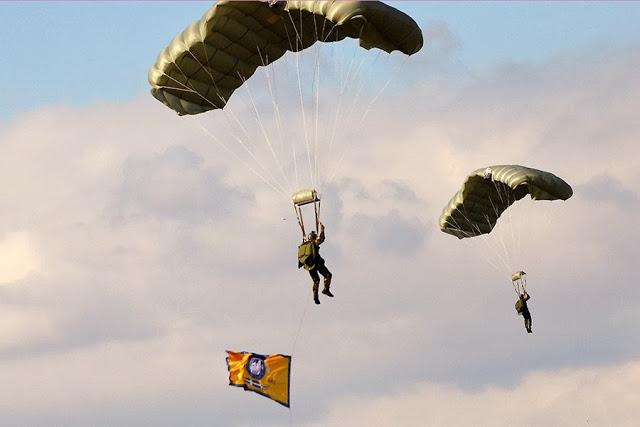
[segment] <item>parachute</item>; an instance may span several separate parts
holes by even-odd
[[[358,39],[360,46],[368,50],[374,48],[390,53],[397,50],[409,56],[419,51],[424,43],[421,31],[413,19],[399,10],[378,1],[231,1],[221,0],[210,8],[199,21],[194,22],[174,38],[170,45],[159,54],[156,63],[150,70],[148,76],[153,96],[180,115],[193,115],[225,107],[233,92],[251,77],[259,66],[266,66],[282,57],[287,51],[298,52],[311,46],[318,41],[325,42],[335,42],[348,38]]]
[[[567,200],[572,196],[573,191],[570,185],[552,173],[517,165],[499,165],[476,170],[467,177],[461,189],[455,194],[442,211],[439,222],[442,231],[462,239],[490,233],[493,229],[498,219],[505,210],[515,202],[529,194],[532,200]]]

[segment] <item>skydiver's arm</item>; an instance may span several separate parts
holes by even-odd
[[[320,226],[320,233],[317,242],[318,246],[319,245],[324,242],[325,238],[325,227],[323,223],[321,222],[319,222]]]

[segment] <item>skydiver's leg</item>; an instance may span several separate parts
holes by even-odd
[[[330,297],[331,297],[335,296],[330,292],[330,287],[332,276],[331,272],[327,269],[326,265],[322,262],[318,269],[319,273],[324,277],[324,288],[322,292],[324,294]]]
[[[318,274],[318,269],[314,268],[315,269],[309,270],[309,272],[313,282],[313,292],[314,300],[315,304],[320,304],[318,293],[319,288],[320,278]]]

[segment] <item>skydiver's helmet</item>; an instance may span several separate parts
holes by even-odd
[[[311,241],[316,240],[317,236],[316,232],[315,231],[311,231],[307,236],[309,241]]]

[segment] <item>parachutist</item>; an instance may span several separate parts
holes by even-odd
[[[321,293],[330,297],[334,296],[330,291],[330,286],[332,275],[326,266],[325,261],[319,254],[319,246],[325,241],[325,227],[320,221],[320,233],[318,236],[315,231],[311,231],[298,248],[298,268],[303,267],[308,270],[313,282],[313,292],[315,304],[320,304],[318,292],[320,281],[319,275],[322,275],[324,279],[324,288]]]
[[[552,173],[518,165],[498,165],[476,170],[467,177],[461,188],[450,200],[443,210],[439,222],[442,231],[462,239],[490,233],[493,229],[502,213],[517,201],[522,199],[528,194],[532,200],[566,200],[572,197],[573,191],[570,185]]]
[[[515,305],[516,310],[518,313],[518,315],[523,315],[525,328],[528,333],[532,333],[532,321],[531,314],[528,307],[527,302],[530,298],[529,294],[525,290],[524,293],[520,294],[518,300]]]

